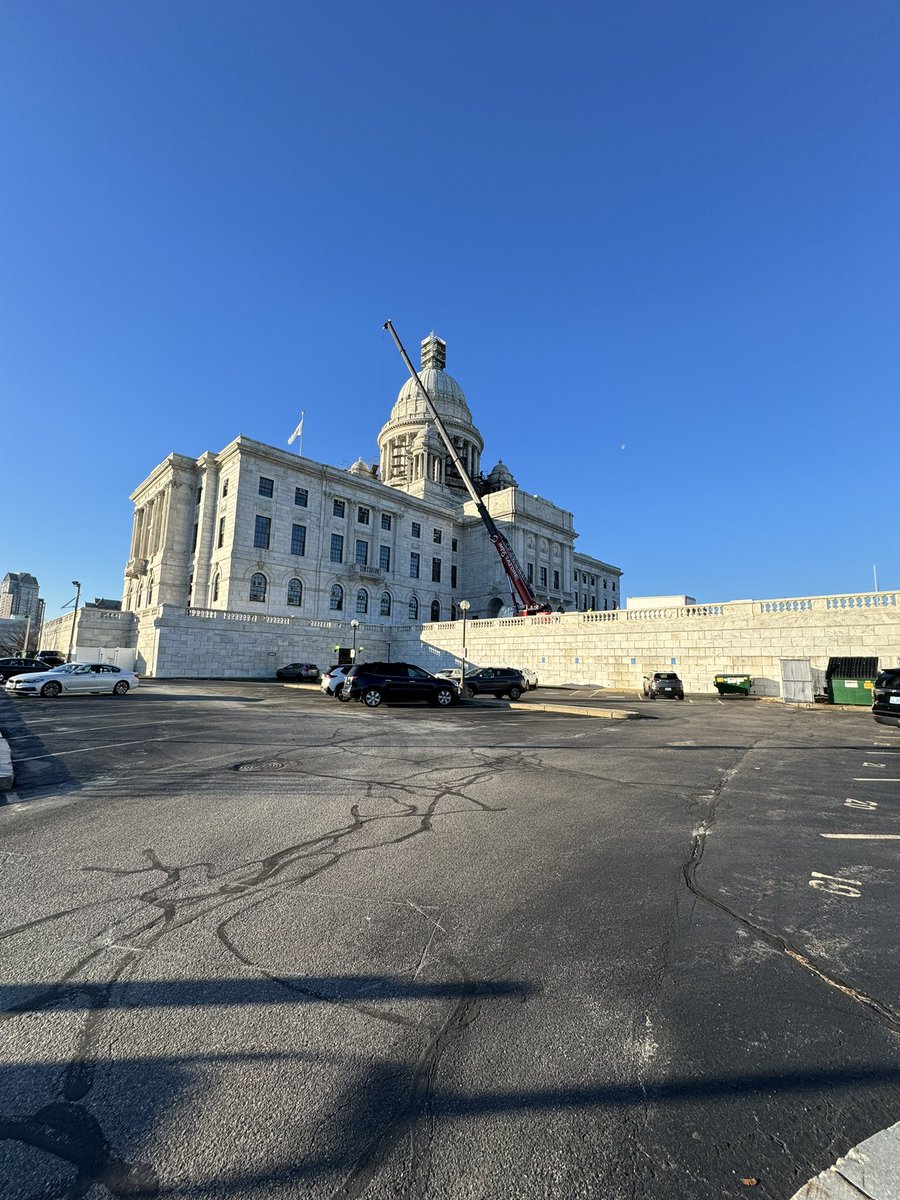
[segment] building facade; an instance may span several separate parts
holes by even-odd
[[[360,460],[348,469],[331,467],[240,435],[219,453],[208,452],[195,459],[171,453],[132,494],[134,517],[131,548],[125,571],[123,609],[137,614],[164,606],[391,625],[456,620],[461,598],[470,601],[470,619],[497,617],[511,605],[507,580],[474,504],[425,411],[413,380],[405,383],[378,438],[379,459],[370,464]],[[620,607],[621,569],[576,551],[572,514],[543,498],[523,492],[502,460],[485,475],[480,464],[484,446],[459,383],[446,373],[446,343],[433,335],[423,340],[421,376],[485,504],[524,567],[537,598],[559,611]]]
[[[44,602],[39,596],[39,583],[34,576],[26,572],[8,572],[0,583],[0,619],[19,618],[26,619],[30,617],[34,625],[39,627],[43,616]]]

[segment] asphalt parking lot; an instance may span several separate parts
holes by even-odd
[[[0,1196],[396,1197],[784,1198],[851,1146],[900,1117],[900,957],[897,942],[900,737],[858,714],[709,699],[650,703],[600,692],[593,702],[639,711],[640,720],[615,721],[528,710],[528,701],[567,701],[543,687],[515,707],[499,701],[438,711],[422,705],[366,709],[275,683],[150,682],[127,697],[71,697],[53,701],[0,699],[0,725],[13,753],[17,784],[0,806],[3,1099],[0,1103]]]

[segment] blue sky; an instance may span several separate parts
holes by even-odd
[[[0,570],[37,574],[52,618],[82,580],[85,595],[119,596],[132,523],[128,495],[166,454],[218,450],[239,433],[282,446],[305,409],[304,454],[336,465],[376,456],[375,439],[406,373],[381,324],[390,315],[412,354],[432,328],[448,341],[448,371],[461,382],[486,443],[486,467],[502,456],[524,487],[574,511],[580,548],[624,568],[624,594],[689,592],[704,601],[869,590],[875,562],[881,588],[900,588],[898,519],[888,480],[895,474],[900,370],[900,12],[892,2],[759,4],[714,2],[369,4],[239,3],[6,0],[0,15],[0,428],[5,451],[0,518]]]

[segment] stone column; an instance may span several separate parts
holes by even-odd
[[[193,586],[191,603],[200,606],[205,606],[208,601],[208,589],[212,556],[215,544],[215,524],[217,508],[218,471],[213,454],[205,454],[199,461],[200,468],[201,503],[196,512],[198,527],[198,534],[196,551],[193,557]]]

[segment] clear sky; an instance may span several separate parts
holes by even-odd
[[[85,596],[120,596],[133,519],[128,495],[167,454],[219,450],[239,433],[282,447],[305,409],[304,455],[339,466],[376,455],[376,437],[407,374],[381,323],[390,316],[417,361],[419,339],[432,329],[448,341],[448,370],[461,383],[485,442],[486,470],[501,456],[523,486],[574,512],[579,548],[624,569],[623,594],[689,593],[705,601],[865,590],[900,587],[896,480],[900,405],[900,12],[894,0],[750,4],[710,0],[548,3],[457,0],[452,4],[207,0],[6,0],[0,11],[0,569],[35,573],[54,618],[80,578]]]

